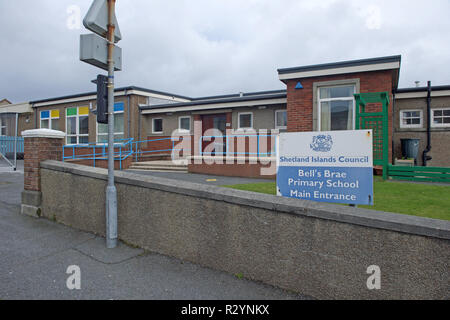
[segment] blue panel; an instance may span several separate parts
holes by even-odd
[[[123,113],[124,109],[124,103],[122,102],[118,103],[117,102],[114,106],[114,112],[120,112],[122,111]]]
[[[48,119],[50,116],[50,112],[48,111],[42,111],[41,114],[41,119]]]
[[[281,196],[321,202],[372,205],[373,205],[373,170],[371,167],[363,168],[339,167],[295,167],[279,166],[277,174],[277,185]]]
[[[303,89],[303,87],[301,83],[302,82],[298,82],[295,88],[296,89]]]

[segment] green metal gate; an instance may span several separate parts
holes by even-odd
[[[356,121],[355,129],[373,129],[373,164],[383,166],[383,179],[386,180],[388,176],[387,175],[389,159],[388,161],[389,154],[388,150],[389,146],[388,125],[388,116],[389,96],[388,92],[380,92],[376,93],[365,93],[355,94],[356,105],[356,111],[355,115]],[[376,103],[382,103],[382,112],[367,112],[367,104],[373,104]]]

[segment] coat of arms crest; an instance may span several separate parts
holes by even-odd
[[[320,152],[329,152],[331,149],[333,144],[332,137],[329,135],[318,135],[313,137],[313,140],[311,144],[310,143],[310,147],[313,151]]]

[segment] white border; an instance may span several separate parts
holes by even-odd
[[[285,112],[286,114],[286,121],[287,119],[287,109],[277,109],[279,110],[275,110],[275,129],[287,129],[287,125],[285,126],[278,126],[277,123],[277,113],[281,112]]]
[[[152,134],[163,134],[164,130],[163,123],[163,118],[159,118],[161,117],[157,118],[152,118]],[[162,122],[161,127],[162,125],[162,131],[154,131],[154,121],[156,120],[161,120]]]
[[[254,123],[254,117],[253,112],[239,112],[238,115],[238,130],[249,130],[253,129]],[[247,115],[250,114],[251,116],[251,122],[250,127],[241,127],[240,118],[241,115]]]
[[[434,111],[437,111],[442,110],[442,111],[446,110],[450,110],[450,108],[446,107],[442,108],[431,108],[431,127],[440,128],[450,127],[450,124],[446,123],[448,124],[441,123],[443,124],[435,124],[434,121]],[[449,117],[450,116],[446,116],[444,117]],[[444,116],[444,115],[442,116],[443,118]]]

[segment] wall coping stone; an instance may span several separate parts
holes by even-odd
[[[66,134],[64,132],[55,130],[47,129],[34,129],[32,130],[21,131],[23,132],[21,133],[24,138],[50,138],[61,139],[65,138]]]
[[[115,171],[115,182],[124,184],[153,189],[196,197],[221,201],[232,204],[242,205],[276,211],[297,216],[316,218],[399,232],[450,240],[450,221],[420,217],[403,214],[399,214],[316,202],[305,200],[286,198],[277,196],[207,185],[143,175],[121,171]],[[51,160],[41,162],[41,168],[108,181],[108,169],[96,168]]]

